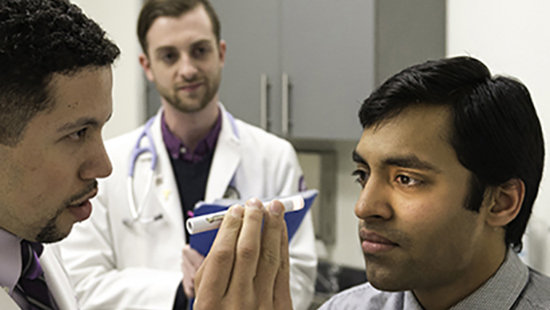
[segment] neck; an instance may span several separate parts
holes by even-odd
[[[425,310],[443,310],[448,309],[462,300],[466,298],[478,289],[489,279],[496,273],[506,257],[506,247],[501,238],[500,241],[488,246],[485,243],[485,249],[481,251],[473,258],[472,265],[468,270],[464,270],[456,280],[451,283],[440,285],[435,288],[421,289],[413,290],[414,294]]]
[[[169,104],[162,102],[164,109],[164,115],[167,126],[174,135],[179,138],[190,151],[194,151],[197,144],[208,134],[215,124],[220,112],[217,103],[217,97],[205,107],[199,111],[191,113],[182,112],[176,109]]]

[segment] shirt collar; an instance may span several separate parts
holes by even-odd
[[[22,239],[0,228],[0,250],[0,285],[2,288],[9,288],[9,294],[11,295],[15,286],[19,279],[22,267],[21,254],[21,248],[20,243]]]
[[[529,272],[528,267],[524,264],[513,250],[509,249],[504,261],[495,274],[484,283],[481,287],[452,307],[448,310],[494,309],[510,309],[516,301],[527,284],[529,276]],[[405,295],[404,309],[419,310],[423,309],[411,291],[407,291]]]
[[[206,156],[212,153],[214,149],[220,133],[222,125],[222,114],[220,108],[219,110],[218,117],[215,124],[208,134],[198,143],[194,151],[190,152],[183,142],[170,131],[165,121],[164,112],[161,116],[161,129],[164,143],[169,153],[173,159],[178,159],[194,163],[198,163]]]
[[[455,310],[488,309],[487,307],[494,309],[510,309],[518,298],[529,280],[529,271],[527,266],[522,262],[518,256],[512,249],[508,249],[507,255],[505,260],[496,273],[490,278],[477,290],[465,299],[450,309]]]

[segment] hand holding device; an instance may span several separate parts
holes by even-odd
[[[244,208],[239,205],[232,206],[226,214],[211,250],[197,273],[195,284],[196,294],[194,309],[200,310],[247,309],[280,310],[292,309],[289,285],[289,270],[288,239],[284,217],[284,205],[278,201],[273,201],[264,209],[263,205],[257,198],[247,201]]]

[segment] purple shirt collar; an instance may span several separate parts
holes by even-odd
[[[205,156],[210,154],[213,152],[221,130],[222,120],[222,111],[219,109],[218,117],[214,126],[210,132],[198,143],[194,151],[192,152],[184,145],[182,141],[171,132],[165,121],[164,112],[161,116],[161,129],[164,143],[170,155],[173,159],[178,159],[194,163],[200,162]]]

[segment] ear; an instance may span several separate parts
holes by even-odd
[[[489,206],[487,220],[486,220],[489,225],[495,227],[503,227],[515,219],[521,208],[525,193],[525,186],[522,180],[514,178],[490,190],[489,195],[484,199],[491,199],[488,202]]]
[[[218,45],[219,52],[220,62],[222,66],[222,68],[225,62],[226,44],[227,43],[223,40],[220,40],[219,44]]]
[[[150,82],[154,82],[154,76],[151,69],[151,65],[147,55],[146,55],[143,53],[139,55],[139,62],[145,73],[147,77],[147,78]]]

